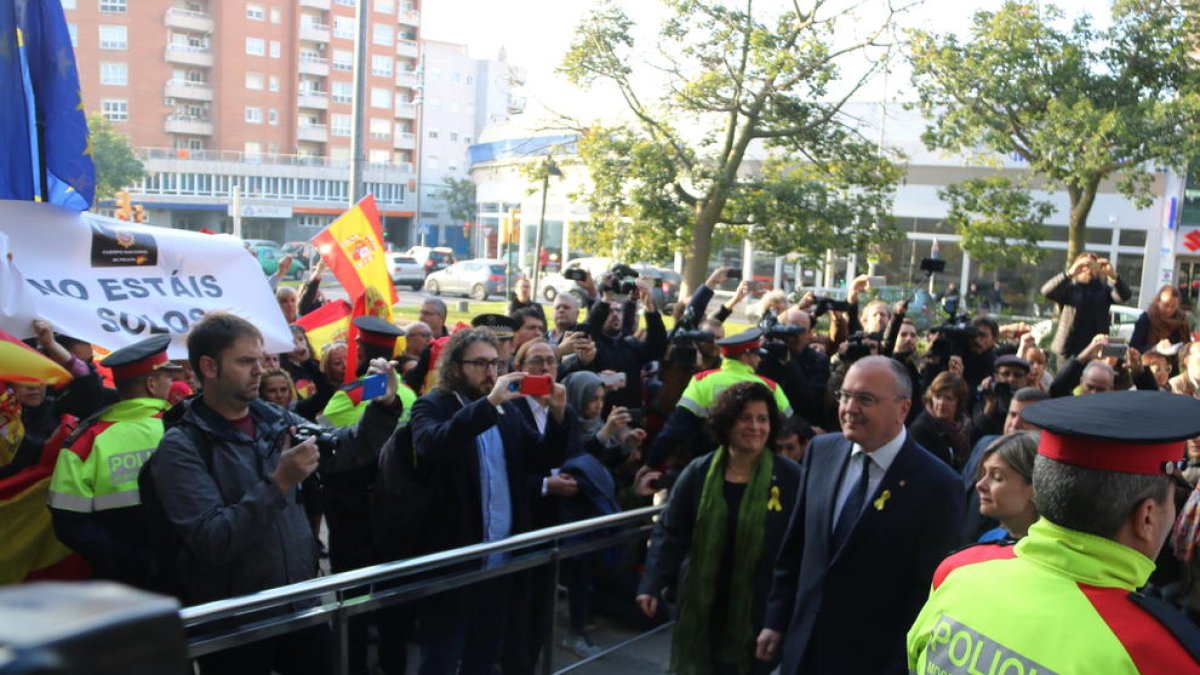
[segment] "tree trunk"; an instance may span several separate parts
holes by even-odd
[[[1068,192],[1070,199],[1070,206],[1068,230],[1068,244],[1066,265],[1068,269],[1074,260],[1085,248],[1087,219],[1094,202],[1098,189],[1100,177],[1092,177],[1081,187],[1068,187]]]
[[[696,289],[706,281],[708,262],[711,255],[711,240],[720,211],[713,214],[709,213],[710,209],[704,205],[711,205],[713,200],[708,200],[695,205],[696,221],[692,241],[685,264],[681,292],[681,299],[689,296]]]

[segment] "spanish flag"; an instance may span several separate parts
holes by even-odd
[[[5,542],[0,548],[0,585],[35,580],[74,580],[86,578],[90,572],[86,563],[55,537],[47,503],[50,479],[63,441],[75,427],[77,421],[72,418],[63,423],[55,434],[46,441],[39,461],[0,481],[0,541]],[[16,438],[7,437],[6,442],[20,443],[20,406],[13,401],[10,393],[2,392],[0,396],[0,425]]]
[[[392,323],[392,306],[386,301],[381,292],[373,286],[368,286],[362,294],[356,298],[349,320],[347,338],[347,366],[345,374],[345,385],[357,379],[356,374],[358,346],[357,341],[359,330],[353,321],[361,316],[373,316]],[[397,353],[394,347],[393,356]],[[397,343],[404,339],[398,338]]]
[[[390,305],[394,305],[398,299],[388,268],[383,240],[380,216],[372,194],[368,195],[312,239],[326,264],[351,298],[359,298],[369,286],[376,288]]]
[[[304,329],[314,350],[313,358],[320,361],[326,347],[333,342],[338,341],[347,342],[349,324],[352,307],[348,301],[340,299],[326,303],[316,310],[302,316],[295,323]]]

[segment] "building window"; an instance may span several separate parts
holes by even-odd
[[[472,136],[466,135],[468,136],[464,136],[463,141],[467,144],[471,144],[473,140]]]
[[[277,109],[273,108],[268,110],[268,123],[271,125],[278,125],[279,121],[279,117]]]
[[[247,55],[258,56],[264,56],[266,45],[264,40],[260,38],[247,37],[245,43],[245,50]]]
[[[391,56],[387,55],[372,55],[372,74],[378,76],[391,77],[393,73],[393,60]]]
[[[127,10],[127,4],[126,0],[99,0],[99,11],[103,13],[125,13]]]
[[[333,70],[345,71],[349,72],[353,70],[353,53],[346,50],[335,50],[332,63]]]
[[[333,81],[331,96],[333,101],[339,103],[352,103],[353,97],[353,87],[352,83],[344,81]]]
[[[438,139],[440,134],[438,129],[434,128],[430,128],[428,131],[428,138],[433,139]]]
[[[322,229],[332,221],[328,216],[312,215],[301,215],[297,217],[297,227],[307,229]]]
[[[280,82],[278,77],[273,75],[269,77],[269,90],[273,92],[278,92],[280,89]]]
[[[331,128],[330,132],[332,136],[350,137],[352,132],[352,115],[334,114],[331,117]]]
[[[249,72],[245,72],[245,88],[252,90],[263,90],[263,76],[261,73]]]
[[[354,39],[356,35],[356,30],[357,26],[355,18],[351,17],[334,17],[333,30],[334,37],[350,39]]]
[[[281,54],[281,42],[272,40],[270,43],[270,57],[276,59],[280,58]]]
[[[101,110],[103,115],[107,120],[115,122],[123,122],[128,120],[128,107],[126,99],[103,99],[101,102]]]
[[[246,4],[246,18],[251,20],[260,21],[265,21],[265,14],[263,6],[256,4]]]
[[[121,63],[102,63],[100,67],[100,76],[101,84],[117,86],[124,86],[128,84],[128,68],[127,64]]]
[[[374,44],[384,46],[393,46],[393,27],[387,24],[374,24],[372,38]]]
[[[474,83],[474,77],[470,75],[467,75],[465,79],[465,84],[468,85],[473,85]]]
[[[261,155],[261,142],[246,141],[244,144],[244,151],[246,155],[255,156]]]
[[[273,24],[281,24],[281,13],[280,9],[276,8],[270,8],[270,22]]]
[[[100,49],[105,50],[124,50],[128,48],[127,35],[127,27],[122,25],[99,25]]]
[[[377,87],[372,87],[370,95],[370,104],[372,108],[391,109],[392,95],[389,89]]]
[[[245,108],[245,122],[253,124],[261,124],[263,120],[262,109],[258,107],[248,107]]]
[[[391,140],[391,122],[386,119],[371,118],[369,125],[369,134],[372,139],[377,140]]]
[[[372,164],[386,164],[390,162],[391,156],[391,152],[387,150],[373,149],[369,153],[368,161]]]
[[[77,24],[73,23],[68,23],[67,26],[72,46],[76,48],[78,47],[78,28]]]
[[[349,7],[356,7],[356,0],[335,0],[336,4]]]
[[[449,140],[452,141],[456,141],[459,139],[458,134],[457,132],[449,132]]]

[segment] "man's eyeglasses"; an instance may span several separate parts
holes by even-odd
[[[482,370],[483,369],[491,368],[498,370],[504,362],[499,359],[492,359],[478,358],[480,359],[468,360],[461,360],[460,363],[464,365],[471,365]]]
[[[845,390],[837,390],[834,395],[841,404],[848,404],[852,401],[856,401],[861,407],[866,408],[874,407],[884,401],[894,399],[898,400],[903,397],[892,397],[882,398],[870,393],[856,392]]]
[[[536,367],[546,367],[558,363],[554,357],[531,357],[524,360],[525,365]]]

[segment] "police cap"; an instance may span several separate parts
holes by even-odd
[[[182,370],[181,366],[170,361],[166,353],[171,341],[171,336],[163,334],[150,337],[128,346],[114,351],[101,361],[100,365],[111,368],[114,380],[126,380],[149,374],[159,370]]]
[[[1122,391],[1080,396],[1070,396],[1043,401],[1026,408],[1020,414],[1025,421],[1043,430],[1038,450],[1041,455],[1068,464],[1108,471],[1142,474],[1175,473],[1185,453],[1185,440],[1200,436],[1200,400],[1159,391]]]
[[[764,356],[765,351],[762,347],[762,330],[758,328],[752,328],[741,333],[715,341],[723,356],[734,356],[749,352],[754,352]]]
[[[498,339],[513,339],[517,326],[516,321],[504,314],[488,313],[478,315],[473,318],[471,323],[472,327],[485,327],[491,329]]]
[[[355,318],[353,322],[355,326],[359,330],[358,339],[364,344],[381,347],[389,350],[394,348],[396,339],[405,335],[403,330],[378,317],[368,315]]]

